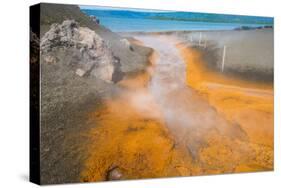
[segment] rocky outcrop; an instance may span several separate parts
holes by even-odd
[[[94,23],[99,24],[100,24],[100,20],[95,16],[91,15],[93,16],[90,16],[90,17]]]
[[[84,166],[84,158],[80,155],[88,152],[87,142],[90,140],[83,135],[93,128],[93,125],[88,123],[88,115],[103,105],[103,100],[117,95],[120,90],[118,85],[111,82],[118,82],[129,74],[144,70],[147,66],[148,58],[152,51],[151,49],[131,43],[132,51],[127,44],[120,41],[123,37],[116,33],[112,32],[101,24],[97,24],[93,19],[82,12],[78,6],[72,5],[42,3],[40,6],[40,37],[41,44],[40,61],[40,105],[41,121],[40,150],[41,184],[60,183],[71,183],[80,181],[81,171]],[[115,170],[109,174],[109,178],[114,178],[119,177]],[[92,69],[85,69],[86,65],[90,65]],[[66,20],[76,20],[69,22],[63,22]],[[89,43],[94,45],[91,49]],[[122,174],[122,178],[124,177],[123,172],[119,169]],[[113,74],[109,74],[114,68]]]
[[[62,64],[65,64],[73,70],[73,72],[82,77],[91,76],[107,81],[111,81],[114,70],[114,65],[115,59],[112,53],[102,38],[94,31],[86,27],[80,27],[78,23],[73,20],[67,20],[60,24],[53,24],[48,32],[42,38],[40,46],[43,63],[48,63],[55,64],[60,62],[60,58]]]
[[[131,43],[130,42],[129,46],[126,40],[122,42],[123,37],[118,34],[111,31],[107,28],[100,24],[98,24],[89,16],[83,13],[78,6],[74,5],[50,4],[46,3],[42,3],[40,7],[41,12],[40,19],[41,29],[40,27],[40,32],[41,40],[45,33],[49,31],[52,25],[56,23],[61,23],[66,20],[74,20],[79,23],[80,27],[86,27],[92,30],[103,39],[109,48],[111,52],[113,52],[114,56],[118,57],[119,59],[121,73],[116,73],[115,75],[125,74],[125,75],[145,70],[148,64],[148,59],[152,52],[152,49],[147,47],[142,46]]]

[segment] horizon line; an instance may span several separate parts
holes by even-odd
[[[117,7],[103,6],[87,5],[78,5],[80,9],[97,10],[118,10],[139,12],[177,12],[177,11],[161,10],[148,9],[134,8]]]

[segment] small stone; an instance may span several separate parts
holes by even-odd
[[[51,64],[55,64],[56,62],[56,58],[54,56],[48,55],[46,56],[45,56],[44,60],[46,61],[44,62]]]
[[[79,76],[82,77],[85,75],[85,71],[81,69],[77,69],[75,73]]]
[[[107,175],[107,179],[108,181],[115,180],[121,180],[123,176],[120,169],[117,167],[113,168],[112,169],[108,171]]]
[[[126,39],[121,39],[120,42],[123,43],[126,47],[130,49],[131,47],[131,46],[130,42]]]

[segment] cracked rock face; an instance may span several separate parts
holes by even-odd
[[[78,23],[73,20],[67,20],[60,24],[53,24],[50,29],[43,37],[40,45],[41,55],[43,62],[52,63],[60,63],[60,61],[64,64],[66,63],[77,75],[82,77],[89,76],[93,76],[100,79],[110,82],[112,79],[112,75],[114,71],[114,59],[113,55],[102,38],[92,30],[88,28],[84,27],[80,27]]]

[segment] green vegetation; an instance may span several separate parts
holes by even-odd
[[[230,22],[226,19],[211,19],[207,17],[202,17],[194,18],[196,17],[186,18],[173,17],[159,16],[151,16],[150,19],[164,20],[175,21],[185,21],[202,22],[219,23],[228,23]],[[273,24],[266,21],[255,21],[254,23],[249,21],[243,21],[239,19],[232,19],[231,22],[232,23],[250,24],[260,24],[269,25],[273,25]]]
[[[95,30],[97,29],[97,25],[92,21],[90,17],[81,12],[79,7],[75,5],[52,4],[47,4],[43,3],[40,5],[41,11],[41,16],[40,14],[41,24],[41,36],[48,30],[51,24],[56,23],[61,23],[65,20],[69,19],[73,19],[78,22],[81,26],[85,26]]]

